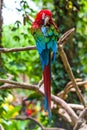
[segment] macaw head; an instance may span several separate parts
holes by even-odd
[[[43,25],[47,25],[48,23],[52,23],[52,14],[50,10],[41,10],[37,15],[35,20],[38,24]]]
[[[33,28],[35,24],[35,27],[41,26],[44,25],[44,26],[52,24],[56,29],[58,32],[58,28],[52,18],[52,12],[49,10],[41,10],[36,16],[35,21],[33,23]]]

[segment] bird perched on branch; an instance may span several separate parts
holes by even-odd
[[[40,55],[41,65],[42,63],[43,75],[44,88],[45,94],[45,110],[48,111],[48,115],[51,120],[51,117],[51,89],[51,52],[53,52],[53,61],[55,61],[57,49],[57,43],[58,29],[55,23],[52,18],[52,12],[49,10],[41,10],[36,16],[35,21],[32,23],[31,32],[33,35],[36,42],[36,46],[38,51]]]

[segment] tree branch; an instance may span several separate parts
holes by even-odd
[[[4,129],[0,123],[0,130],[4,130]]]
[[[69,63],[66,55],[63,49],[64,44],[66,43],[67,39],[69,39],[69,38],[74,31],[76,29],[73,28],[71,29],[62,35],[63,36],[59,39],[58,44],[58,49],[60,53],[60,55],[66,70],[73,84],[73,85],[76,90],[76,92],[81,102],[84,106],[85,108],[86,106],[86,105],[83,97],[79,89],[77,84],[76,83],[75,78],[72,71]]]
[[[31,23],[34,22],[34,18],[29,15],[26,14],[23,18],[23,24],[26,25],[27,18]]]
[[[14,118],[9,118],[12,120],[22,120],[20,121],[29,120],[34,121],[37,125],[41,127],[42,129],[43,130],[44,127],[40,124],[42,123],[40,123],[34,118],[30,116],[18,116]]]
[[[68,104],[72,109],[77,110],[83,110],[84,108],[84,106],[82,105],[76,104],[72,104],[70,103]]]
[[[58,41],[58,45],[61,46],[62,44],[62,48],[64,46],[69,39],[72,34],[74,33],[75,29],[76,28],[73,28],[64,33]]]
[[[5,83],[9,83],[5,85],[2,85],[0,88],[0,90],[7,89],[14,89],[14,88],[18,89],[18,88],[22,89],[26,89],[36,91],[40,93],[42,95],[44,95],[44,91],[42,87],[38,88],[40,87],[37,85],[32,85],[25,83],[21,83],[10,80],[2,79],[0,77],[0,82]],[[72,121],[72,125],[74,125],[76,122],[78,118],[78,117],[75,113],[71,107],[69,107],[69,105],[63,100],[56,96],[52,95],[51,94],[51,99],[56,103],[60,105],[61,107],[65,109],[65,110],[69,115]]]
[[[27,89],[37,90],[38,86],[37,85],[33,85],[25,83],[21,82],[23,83],[16,82],[11,80],[3,79],[0,78],[0,82],[5,83],[7,83],[15,85],[16,88],[18,85],[19,88],[22,87],[24,88],[24,86],[26,90]],[[5,88],[5,84],[4,86],[1,86],[0,89],[1,89]],[[9,90],[9,87],[8,88]]]
[[[60,107],[58,111],[58,113],[61,117],[64,121],[65,119],[65,122],[67,122],[72,125],[72,121],[69,115],[66,111],[65,109]]]
[[[87,117],[87,106],[80,114],[79,118],[76,123],[73,130],[79,130],[81,128],[83,129],[81,130],[86,130],[87,128],[86,121],[85,120]],[[86,129],[84,129],[84,128],[85,128]]]
[[[6,49],[8,48],[0,48],[0,53],[4,53],[13,52],[23,51],[36,50],[36,46],[28,46],[26,47],[14,48]]]
[[[66,95],[71,91],[73,91],[72,88],[74,89],[74,88],[72,81],[71,81],[65,86],[64,90],[63,90],[56,95],[58,96],[65,100],[68,96]],[[82,79],[75,79],[76,83],[79,87],[83,85],[87,84],[87,81],[82,81]],[[74,91],[75,91],[76,90],[74,90]]]
[[[28,116],[18,116],[20,117],[12,118],[10,119],[13,120],[22,120],[20,121],[29,120],[34,121],[37,125],[41,127],[42,130],[64,130],[66,129],[56,128],[46,128],[43,126],[41,126],[43,125],[34,118],[30,116],[26,117]]]

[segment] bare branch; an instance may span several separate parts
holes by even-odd
[[[78,129],[82,128],[82,130],[86,130],[87,128],[86,121],[85,120],[87,117],[87,106],[81,113],[78,120],[77,121],[75,125],[73,130],[80,130]],[[85,126],[86,129],[84,129]]]
[[[84,108],[84,106],[83,105],[75,104],[69,104],[71,103],[68,104],[72,109],[77,110],[83,110]]]
[[[79,89],[77,84],[76,84],[75,77],[74,76],[69,63],[66,55],[63,49],[63,46],[69,37],[74,32],[74,29],[71,29],[68,31],[68,33],[67,32],[65,34],[62,35],[62,37],[59,39],[59,41],[58,40],[59,44],[58,44],[58,49],[60,53],[61,59],[62,59],[63,63],[64,64],[65,68],[72,82],[75,89],[76,89],[76,92],[82,104],[84,105],[84,107],[86,107],[86,105],[83,97]],[[66,34],[68,34],[66,35]],[[63,43],[64,43],[64,44]]]
[[[24,88],[29,87],[33,89],[36,89],[37,87],[37,85],[33,85],[25,83],[22,82],[22,83],[10,80],[5,79],[1,79],[0,77],[0,82],[5,83],[13,84],[19,86],[24,86],[26,87]],[[1,89],[1,88],[0,87],[0,89]]]
[[[26,47],[14,48],[6,49],[8,48],[0,48],[0,53],[4,53],[13,52],[23,51],[36,50],[36,46],[28,46]]]
[[[4,130],[4,129],[0,123],[0,130]]]
[[[44,127],[40,124],[42,123],[40,123],[34,118],[30,116],[17,116],[19,117],[11,118],[11,120],[22,120],[20,121],[28,120],[32,120],[33,121],[39,126],[43,129]]]
[[[7,89],[14,89],[14,88],[18,89],[18,88],[31,90],[39,92],[41,95],[44,95],[44,92],[41,86],[40,89],[38,85],[32,85],[25,83],[21,83],[10,80],[2,79],[0,77],[0,82],[5,83],[9,83],[5,85],[2,85],[0,88],[0,90]],[[78,117],[72,109],[73,108],[69,107],[69,105],[63,100],[56,96],[52,95],[51,94],[51,99],[56,103],[60,105],[61,107],[65,109],[65,110],[69,115],[72,121],[72,125],[74,125],[76,122],[78,118]]]
[[[80,114],[79,118],[87,118],[87,106]]]
[[[53,95],[51,95],[51,99],[58,104],[63,108],[64,108],[67,113],[68,113],[71,118],[72,122],[72,124],[73,126],[76,121],[77,121],[78,117],[73,110],[73,108],[72,110],[70,106],[69,108],[69,106],[65,101],[58,97]]]
[[[70,91],[74,91],[75,92],[76,91],[73,85],[72,81],[70,81],[61,92],[60,92],[56,95],[58,96],[65,100],[68,96],[67,96]],[[75,79],[76,83],[79,87],[83,85],[87,84],[87,81],[82,81],[82,79]]]
[[[61,117],[61,118],[67,122],[72,125],[72,121],[69,115],[65,110],[66,109],[60,108],[59,107],[58,113]]]
[[[22,121],[27,120],[31,120],[35,122],[36,124],[42,128],[42,130],[64,130],[66,129],[58,128],[46,128],[43,126],[41,126],[43,125],[34,118],[30,116],[26,117],[28,116],[19,116],[21,117],[11,118],[11,120],[21,120]]]
[[[27,18],[30,22],[34,22],[34,19],[30,16],[26,14],[23,19],[23,24],[26,25],[26,22]]]
[[[74,34],[75,28],[73,28],[64,33],[58,41],[59,47],[61,44],[63,47],[68,40],[72,34],[73,32]]]

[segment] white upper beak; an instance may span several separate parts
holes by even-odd
[[[46,25],[49,21],[50,18],[47,16],[44,18],[44,25]]]

